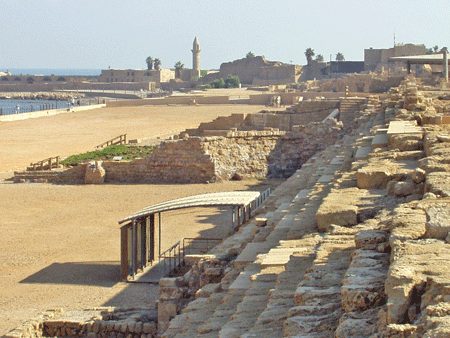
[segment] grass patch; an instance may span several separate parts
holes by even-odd
[[[98,150],[76,155],[72,155],[59,163],[66,166],[74,166],[85,161],[96,160],[112,160],[116,156],[123,156],[122,160],[126,160],[130,161],[136,158],[143,157],[153,152],[154,148],[153,146],[139,146],[117,145],[114,145]]]

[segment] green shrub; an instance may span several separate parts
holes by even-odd
[[[234,76],[230,74],[229,74],[225,80],[223,78],[217,79],[211,82],[210,85],[213,88],[238,88],[240,84],[240,80],[238,76]]]
[[[221,79],[216,79],[210,83],[211,87],[214,88],[225,88],[225,82],[223,78],[219,78]]]
[[[85,161],[96,160],[112,160],[116,156],[122,156],[122,160],[132,160],[139,157],[144,157],[149,154],[153,152],[154,148],[153,146],[137,146],[117,145],[113,145],[102,149],[89,152],[83,154],[73,155],[60,162],[63,165],[70,166],[74,166]]]
[[[226,88],[238,88],[240,84],[240,80],[238,76],[234,76],[230,74],[226,77],[225,84]]]

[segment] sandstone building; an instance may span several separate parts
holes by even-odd
[[[426,54],[426,49],[425,45],[421,44],[412,44],[395,44],[393,48],[383,49],[376,49],[370,48],[364,50],[364,67],[366,71],[371,71],[380,70],[380,67],[384,67],[388,68],[388,62],[391,57],[407,56],[422,55]]]
[[[107,83],[130,82],[145,83],[154,82],[158,84],[162,82],[167,82],[175,78],[175,71],[171,69],[164,69],[157,70],[133,69],[112,69],[102,70],[101,74],[98,78],[98,81]]]

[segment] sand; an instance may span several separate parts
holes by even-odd
[[[211,184],[175,185],[86,185],[14,184],[9,181],[0,181],[0,335],[5,334],[27,320],[49,309],[80,310],[98,306],[139,307],[154,308],[157,286],[146,284],[124,283],[119,280],[120,234],[118,221],[147,206],[174,198],[209,192],[239,190],[262,190],[268,185],[276,185],[280,181],[269,181],[247,180]],[[12,177],[12,170],[23,168],[31,162],[58,155],[65,156],[93,149],[98,144],[126,132],[129,138],[154,138],[158,135],[166,135],[197,126],[201,122],[210,121],[217,117],[239,112],[249,113],[260,111],[264,106],[215,106],[107,108],[13,122],[0,122],[0,178]],[[163,248],[167,248],[183,237],[213,237],[224,236],[229,228],[230,210],[213,208],[197,208],[171,212],[163,214]]]

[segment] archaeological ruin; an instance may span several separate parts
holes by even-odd
[[[75,312],[49,311],[29,320],[6,336],[10,338],[46,337],[187,338],[289,337],[338,338],[450,337],[450,222],[450,94],[447,82],[430,78],[418,78],[412,75],[400,76],[354,74],[343,78],[309,82],[302,84],[310,89],[314,99],[298,99],[301,93],[280,92],[249,99],[279,102],[288,106],[252,114],[232,114],[184,131],[161,142],[149,156],[131,161],[100,161],[80,164],[75,167],[37,172],[15,172],[15,182],[49,182],[57,184],[160,183],[213,183],[221,180],[273,177],[285,179],[244,221],[234,226],[229,236],[206,253],[182,254],[171,275],[160,279],[157,310],[138,309],[98,308]],[[154,214],[148,211],[143,219],[139,213],[124,221],[137,220],[141,229],[139,243],[154,240]],[[147,254],[132,235],[127,248]],[[183,98],[182,104],[199,104],[206,96]],[[229,98],[208,99],[227,102]]]

